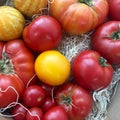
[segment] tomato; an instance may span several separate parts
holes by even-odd
[[[113,75],[113,70],[112,66],[108,63],[106,59],[101,56],[97,51],[89,50],[85,50],[77,54],[72,63],[72,70],[74,79],[77,83],[77,84],[82,86],[89,90],[100,90],[106,87],[111,83]]]
[[[27,112],[26,116],[26,120],[42,120],[43,114],[42,110],[40,109],[42,108],[37,107],[33,107],[28,111],[30,112]]]
[[[0,6],[0,40],[3,41],[7,41],[15,39],[19,39],[17,38],[21,37],[25,24],[25,19],[23,15],[22,16],[21,12],[14,8],[9,6]]]
[[[26,120],[26,117],[27,111],[25,107],[22,105],[18,104],[11,109],[12,116],[13,114],[13,119],[16,120]]]
[[[34,67],[34,57],[31,52],[27,49],[23,41],[21,40],[13,40],[6,43],[2,42],[0,42],[0,108],[3,107],[5,107],[12,102],[13,102],[17,101],[17,97],[20,97],[25,87],[28,82],[33,76],[35,74]]]
[[[38,55],[38,56],[35,61],[35,70],[36,74],[38,77],[42,82],[52,86],[60,85],[64,83],[68,78],[70,74],[70,63],[67,58],[58,51],[54,50],[47,50],[49,51],[45,51]]]
[[[60,25],[58,21],[52,17],[48,15],[44,15],[40,16],[35,19],[27,26],[25,28],[23,32],[23,37],[25,42],[32,50],[40,52],[43,51],[56,48],[59,44],[61,40],[62,36],[62,30]]]
[[[64,108],[60,106],[56,106],[54,107],[53,107],[46,112],[43,117],[43,120],[68,120],[68,116]]]
[[[74,34],[80,34],[85,33],[95,28],[102,23],[103,23],[106,18],[108,14],[108,8],[109,10],[108,3],[106,0],[65,0],[49,0],[51,1],[50,6],[50,15],[56,18],[61,24],[64,30],[69,33]]]
[[[46,9],[45,8],[47,9],[47,0],[34,0],[34,2],[30,0],[14,0],[14,4],[15,8],[16,8],[20,11],[25,15],[31,17],[34,15],[39,13],[43,11],[42,10]]]
[[[56,104],[53,98],[52,100],[52,97],[47,97],[44,103],[45,104],[42,104],[41,108],[43,111],[44,112],[48,111],[50,109],[54,106],[56,106]]]
[[[18,99],[21,95],[25,87],[23,83],[18,77],[14,75],[10,75],[0,74],[0,108],[2,108],[6,107],[12,103],[15,102],[17,102]]]
[[[32,85],[28,87],[27,87],[24,92],[23,95],[23,101],[26,106],[31,107],[36,107],[40,106],[44,103],[45,99],[46,95],[45,97],[45,92],[40,86],[36,85]]]
[[[63,85],[58,88],[58,90],[56,90],[55,97],[55,99],[58,105],[62,105],[60,106],[64,107],[68,114],[69,118],[69,120],[82,120],[86,117],[87,117],[90,112],[91,112],[93,104],[93,100],[91,94],[83,88],[79,86],[76,84],[71,83],[67,83]]]
[[[105,58],[110,62],[108,63],[115,64],[120,64],[120,28],[119,24],[120,26],[120,21],[109,21],[105,23],[96,29],[93,34],[91,40],[92,40],[91,45],[92,45],[92,49],[96,50],[97,51]]]
[[[118,20],[119,22],[120,18],[120,14],[119,16],[120,10],[120,1],[118,0],[108,0],[109,8],[109,18],[112,20]]]

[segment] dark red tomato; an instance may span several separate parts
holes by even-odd
[[[85,50],[77,54],[73,61],[72,66],[72,70],[74,79],[77,83],[77,84],[82,86],[89,90],[100,90],[106,87],[111,83],[113,75],[113,69],[111,65],[107,62],[107,60],[102,57],[98,52],[91,50]]]
[[[91,94],[85,89],[81,87],[76,84],[68,83],[64,84],[65,85],[58,87],[60,88],[56,91],[55,98],[55,99],[57,103],[58,104],[65,108],[65,110],[66,110],[69,117],[69,120],[82,120],[86,117],[87,117],[90,112],[91,112],[93,104],[93,100]]]
[[[47,15],[44,15],[40,16],[35,19],[27,26],[25,28],[23,32],[23,36],[24,40],[26,43],[32,50],[40,52],[43,51],[51,49],[55,49],[59,44],[61,40],[62,36],[62,30],[60,25],[58,21],[52,17]]]
[[[40,110],[42,109],[38,107],[34,107],[32,108],[27,112],[26,116],[26,120],[42,120],[43,114],[42,110]]]
[[[108,0],[109,8],[109,15],[110,19],[115,20],[120,20],[120,14],[119,16],[120,10],[120,0]]]
[[[43,103],[41,107],[43,111],[44,112],[45,112],[52,108],[54,106],[56,106],[56,104],[53,98],[52,100],[52,97],[47,97],[44,103],[44,105]]]
[[[92,49],[93,49],[99,52],[103,57],[107,59],[109,63],[114,64],[120,64],[120,21],[109,21],[105,23],[104,24],[97,28],[93,34],[91,40],[92,38],[91,46],[92,44]]]
[[[56,107],[53,107],[46,112],[43,117],[43,120],[68,120],[68,116],[67,113],[63,107],[59,106],[54,106]]]
[[[25,90],[23,94],[23,101],[26,106],[31,107],[36,107],[40,106],[44,103],[45,99],[46,95],[45,97],[45,92],[40,86],[36,85],[32,85],[27,88]]]
[[[13,116],[13,119],[16,120],[26,120],[26,115],[27,111],[25,107],[23,105],[17,104],[16,106],[12,108],[11,112]]]
[[[6,107],[13,102],[17,102],[18,98],[20,98],[21,95],[25,87],[23,83],[18,77],[14,75],[10,75],[0,74],[0,108],[2,108]]]

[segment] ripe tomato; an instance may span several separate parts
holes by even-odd
[[[13,119],[16,120],[26,120],[26,117],[27,111],[24,107],[23,105],[18,104],[11,109],[12,116],[13,114]]]
[[[119,16],[120,10],[120,0],[108,0],[109,8],[109,18],[113,20],[118,20],[119,22],[120,18],[120,14]]]
[[[120,26],[120,21],[109,21],[105,23],[96,29],[93,34],[91,40],[92,38],[91,46],[92,44],[92,49],[93,49],[99,52],[103,57],[107,59],[109,63],[114,64],[120,64],[120,28],[119,24]]]
[[[50,50],[42,52],[36,59],[35,62],[35,71],[38,77],[41,81],[45,83],[53,86],[57,85],[61,85],[62,84],[68,79],[70,72],[70,64],[66,57],[59,52],[60,51],[53,50]]]
[[[53,97],[47,97],[44,103],[43,105],[42,103],[41,110],[42,108],[43,112],[46,112],[54,106],[56,106],[56,104],[54,100],[54,99],[51,98]]]
[[[45,97],[45,91],[38,85],[30,85],[32,86],[27,87],[24,92],[23,95],[23,101],[26,106],[31,107],[36,107],[40,106],[44,103],[46,95]]]
[[[81,52],[77,54],[77,55],[74,59],[72,65],[72,70],[74,79],[77,83],[78,84],[88,89],[89,90],[100,90],[108,86],[111,82],[113,75],[113,69],[111,65],[107,62],[107,60],[102,57],[98,52],[91,50],[85,50]]]
[[[34,2],[31,0],[14,0],[14,6],[20,11],[27,16],[31,17],[35,14],[37,14],[41,12],[43,8],[44,10],[46,8],[47,10],[46,6],[47,8],[47,0],[34,0]]]
[[[26,120],[42,120],[43,114],[43,110],[42,112],[41,108],[37,107],[33,107],[28,111],[30,112],[27,112],[26,116]]]
[[[39,51],[44,51],[49,49],[53,49],[57,47],[59,44],[61,40],[62,34],[62,30],[60,25],[58,21],[52,17],[47,15],[44,15],[40,16],[35,19],[27,26],[25,28],[23,32],[23,36],[24,40],[28,46],[29,47],[33,50],[36,51],[41,52]]]
[[[25,20],[23,15],[16,9],[12,7],[8,6],[0,6],[0,40],[3,41],[8,41],[13,39],[17,39],[17,38],[21,37],[25,24]]]
[[[90,113],[92,109],[93,101],[91,94],[87,91],[81,87],[76,84],[68,83],[64,84],[64,85],[59,87],[57,91],[56,89],[55,98],[55,99],[57,103],[58,104],[65,108],[65,110],[66,110],[69,117],[69,120],[82,120],[86,117],[87,117],[89,113]]]
[[[103,23],[106,18],[108,14],[108,5],[107,0],[53,0],[55,1],[51,0],[50,9],[50,15],[54,17],[61,23],[64,30],[69,33],[76,34],[80,34],[85,33],[91,30],[102,23]]]
[[[34,70],[34,57],[31,53],[26,47],[23,41],[21,40],[13,40],[6,43],[2,42],[0,42],[0,108],[3,107],[5,107],[12,102],[15,102],[17,99],[18,95],[20,96],[20,95],[23,91],[25,86],[35,73]],[[16,93],[17,91],[18,93],[17,95]]]
[[[56,107],[53,107],[46,112],[43,116],[43,120],[68,120],[68,117],[67,113],[63,107],[59,106],[54,106]]]

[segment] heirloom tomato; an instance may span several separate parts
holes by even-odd
[[[61,40],[62,36],[62,30],[60,25],[58,21],[52,17],[47,15],[44,15],[40,16],[35,19],[27,26],[25,28],[23,32],[23,36],[24,40],[28,47],[35,51],[38,51],[39,52],[47,50],[56,48],[59,44]]]
[[[86,117],[87,117],[89,113],[90,113],[92,109],[93,103],[92,95],[85,89],[81,87],[76,84],[71,83],[67,83],[63,85],[58,88],[55,93],[55,100],[57,104],[63,107],[66,111],[68,115],[69,119],[70,120],[82,120]]]
[[[2,42],[0,42],[0,107],[5,107],[12,102],[15,102],[19,96],[20,96],[29,80],[33,80],[31,79],[35,73],[34,70],[34,57],[31,53],[26,47],[23,41],[21,40],[12,40],[6,43]]]
[[[53,107],[46,112],[43,116],[43,120],[69,120],[68,117],[67,113],[63,107],[59,106],[55,106]]]
[[[68,78],[70,74],[70,63],[67,58],[58,51],[56,50],[47,50],[49,51],[45,51],[38,55],[38,56],[35,61],[35,70],[36,74],[41,81],[49,85],[54,86],[63,84]]]
[[[56,18],[61,24],[64,30],[69,33],[74,34],[80,34],[85,33],[95,28],[102,23],[103,23],[106,18],[108,14],[108,4],[107,0],[50,0],[50,15]]]
[[[120,20],[120,14],[119,16],[120,10],[120,0],[108,0],[109,8],[109,18],[113,20]]]
[[[120,21],[109,21],[105,23],[97,28],[94,32],[91,38],[92,42],[91,43],[92,49],[93,49],[99,52],[103,57],[107,59],[109,63],[114,64],[120,64]]]
[[[15,8],[16,8],[20,11],[25,15],[29,17],[31,17],[36,14],[38,14],[43,11],[42,10],[46,9],[45,8],[47,9],[47,0],[34,0],[34,2],[31,0],[14,0],[14,4]]]
[[[17,39],[22,36],[22,33],[25,25],[25,21],[24,17],[21,13],[21,12],[14,8],[9,6],[0,6],[0,40],[3,41],[8,41],[13,39]]]
[[[106,87],[111,83],[113,75],[113,69],[111,65],[107,62],[107,60],[102,57],[97,51],[89,50],[85,50],[77,54],[72,63],[72,70],[74,79],[77,83],[78,84],[84,87],[89,90],[100,90]]]

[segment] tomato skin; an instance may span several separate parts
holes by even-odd
[[[104,22],[105,18],[107,17],[108,11],[108,4],[106,0],[93,0],[89,1],[81,0],[65,0],[67,1],[61,0],[54,0],[50,5],[50,15],[56,18],[61,24],[64,30],[69,33],[74,34],[80,34],[85,33],[91,30],[97,26]]]
[[[23,32],[23,37],[25,42],[32,50],[40,52],[43,51],[51,49],[55,49],[59,44],[61,40],[62,36],[62,30],[60,25],[58,21],[52,17],[47,15],[43,15],[41,16],[40,16],[35,19],[27,26],[25,28]]]
[[[119,22],[120,18],[120,14],[119,16],[120,10],[120,1],[118,0],[108,0],[109,6],[109,19],[114,20],[118,20]]]
[[[60,106],[56,106],[54,107],[53,107],[46,112],[43,117],[43,120],[68,120],[68,116],[64,108]]]
[[[30,112],[27,112],[26,116],[26,120],[42,120],[43,114],[43,110],[42,112],[41,108],[37,107],[33,107],[28,111]]]
[[[45,91],[38,85],[32,85],[27,88],[25,90],[23,94],[23,101],[26,106],[31,107],[36,107],[40,106],[44,103],[46,95],[45,97]]]
[[[78,84],[84,87],[89,90],[93,91],[96,90],[100,90],[106,87],[111,83],[113,75],[113,69],[111,65],[96,51],[90,50],[85,50],[77,54],[73,61],[72,66],[73,75],[74,79],[77,83]]]
[[[69,120],[82,120],[86,117],[87,117],[91,110],[92,110],[93,102],[92,96],[88,91],[81,87],[76,84],[68,83],[67,83],[63,85],[58,88],[58,90],[56,90],[55,96],[55,100],[57,104],[62,106],[63,107],[64,107],[68,114],[69,118]]]
[[[120,46],[119,27],[120,22],[118,21],[109,21],[105,23],[97,28],[94,32],[91,38],[92,42],[91,43],[92,49],[93,49],[99,52],[103,57],[107,59],[109,63],[114,64],[120,64]]]
[[[23,105],[18,104],[12,108],[11,111],[12,115],[14,115],[13,119],[14,117],[14,120],[26,120],[26,117],[27,111],[23,106]]]
[[[17,103],[17,99],[21,97],[22,93],[25,88],[25,87],[23,83],[17,76],[11,75],[0,74],[0,108],[4,108],[8,106],[9,104],[16,101]]]

